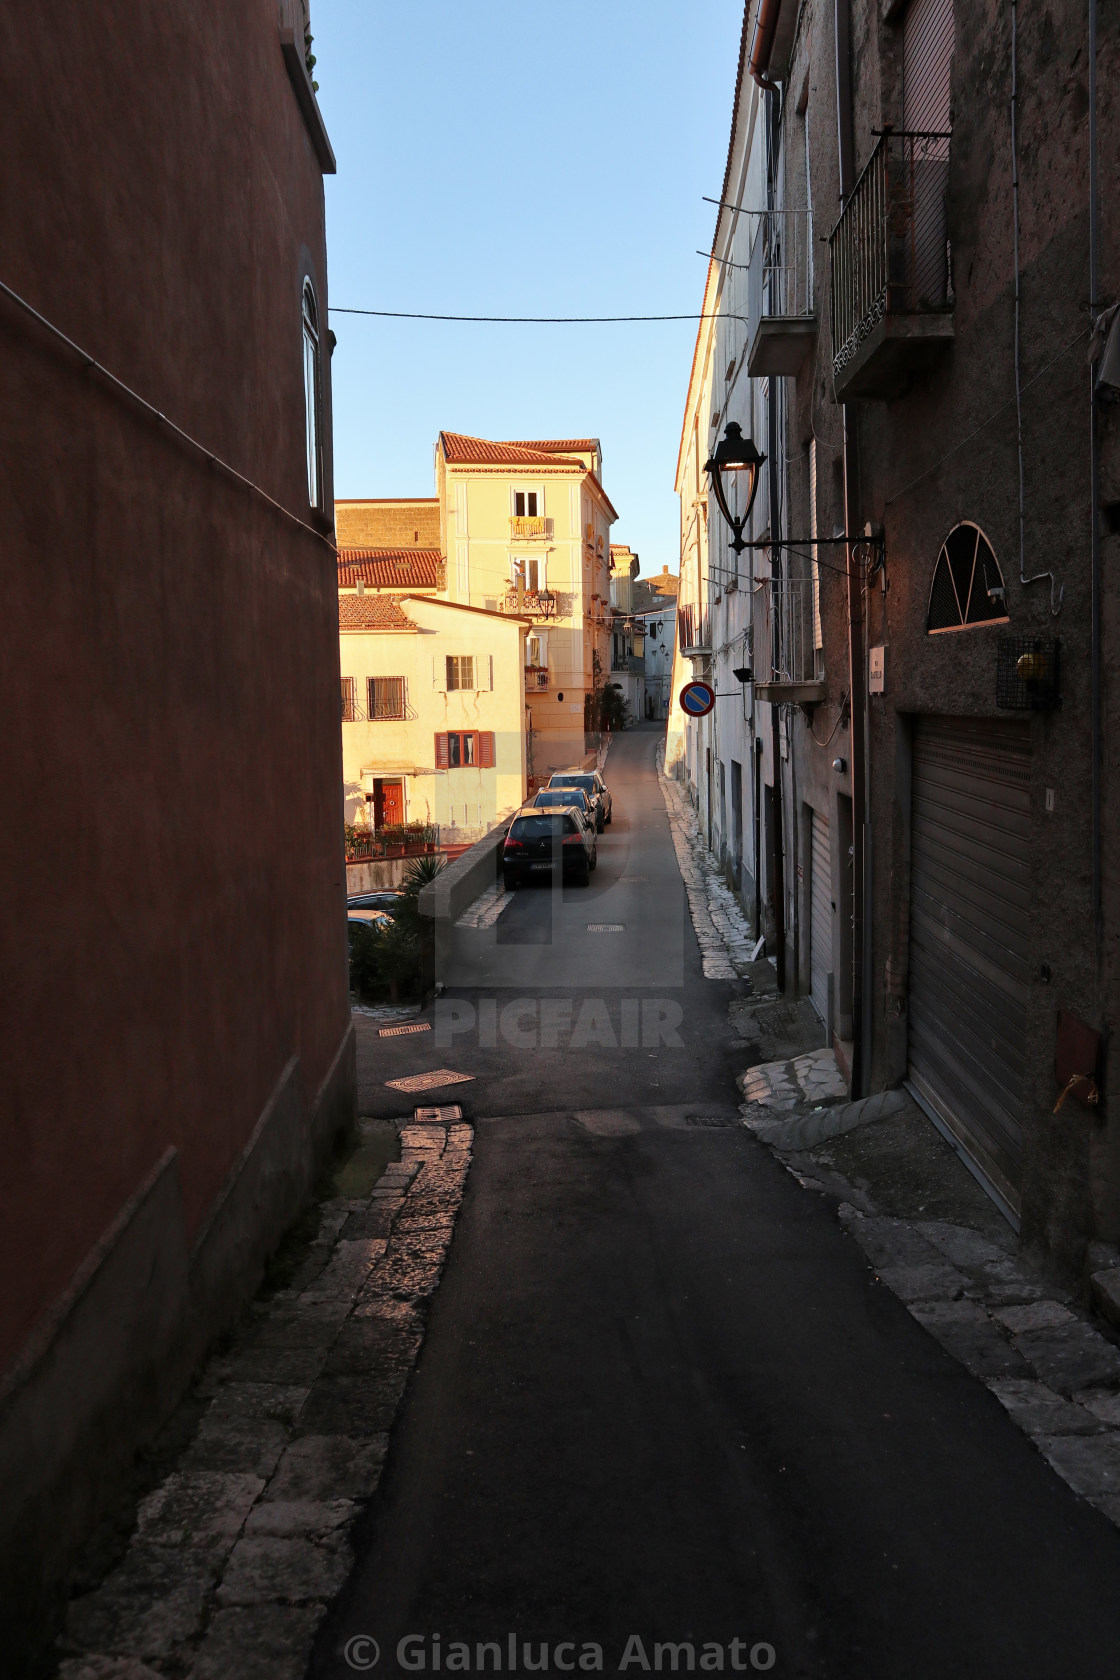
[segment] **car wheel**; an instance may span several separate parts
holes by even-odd
[[[605,821],[600,813],[596,823],[596,833],[602,833],[605,826]]]
[[[591,865],[589,860],[585,859],[583,870],[581,874],[577,877],[577,884],[584,887],[589,886],[590,882]]]
[[[511,872],[507,871],[503,873],[503,882],[505,891],[513,891],[517,885],[517,877]]]
[[[593,872],[597,867],[597,848],[590,854],[589,869]]]

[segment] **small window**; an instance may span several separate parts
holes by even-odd
[[[474,690],[477,686],[475,679],[475,661],[473,656],[446,656],[446,686],[448,691],[461,690]]]
[[[1008,621],[1004,582],[992,548],[977,525],[963,521],[951,531],[940,551],[933,575],[927,619],[927,633],[939,633],[988,624]]]
[[[538,492],[518,491],[514,493],[514,512],[516,517],[538,517]]]
[[[458,731],[438,733],[435,738],[435,762],[438,769],[467,767],[492,768],[495,763],[495,738],[493,732]]]
[[[342,677],[341,682],[342,721],[347,722],[355,721],[355,680],[351,677]]]
[[[370,721],[404,720],[405,715],[405,679],[401,677],[372,677],[367,679],[368,715]]]
[[[303,370],[304,380],[308,490],[310,506],[317,509],[323,506],[322,415],[322,388],[320,344],[317,305],[311,281],[304,282],[302,309],[303,337]]]

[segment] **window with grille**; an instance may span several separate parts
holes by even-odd
[[[351,677],[342,677],[341,682],[341,694],[342,722],[355,721],[355,680]]]
[[[368,715],[370,721],[402,720],[405,715],[405,679],[401,677],[372,677],[367,679],[367,693]]]
[[[966,521],[955,527],[942,546],[934,571],[927,618],[927,633],[937,633],[1008,621],[1004,583],[994,552],[977,525]]]
[[[475,660],[473,656],[446,656],[446,687],[448,691],[461,690],[474,690],[477,686],[475,679]]]

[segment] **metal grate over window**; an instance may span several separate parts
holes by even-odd
[[[367,679],[368,716],[370,721],[402,720],[405,715],[404,693],[405,685],[403,677],[372,677]]]
[[[938,633],[987,624],[1008,622],[1005,590],[1002,575],[990,544],[975,523],[965,521],[949,533],[938,556],[932,581],[927,621],[927,633]]]

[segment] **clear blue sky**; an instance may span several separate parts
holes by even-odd
[[[585,8],[550,0],[428,0],[312,0],[312,23],[320,103],[338,160],[338,175],[327,180],[329,288],[332,305],[471,314],[562,315],[696,312],[701,308],[705,263],[717,212],[701,196],[718,197],[724,172],[743,0],[602,0]],[[599,436],[603,446],[605,487],[620,515],[611,537],[639,550],[643,576],[678,564],[678,515],[673,478],[696,325],[689,322],[616,326],[502,326],[366,320],[337,314],[333,372],[336,493],[342,496],[432,495],[433,448],[440,428],[493,437]]]

